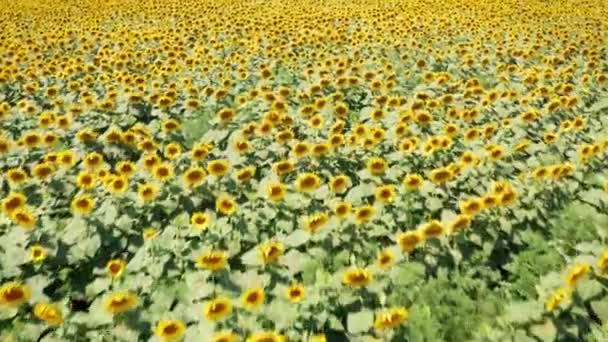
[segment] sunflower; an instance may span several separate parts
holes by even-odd
[[[246,342],[286,342],[286,338],[282,335],[279,334],[275,332],[268,331],[264,331],[262,332],[257,332],[253,334],[247,338]]]
[[[124,272],[126,268],[126,264],[123,260],[119,259],[111,259],[106,265],[106,269],[109,274],[112,278],[117,278],[121,276]]]
[[[44,247],[38,244],[35,244],[30,247],[30,259],[35,263],[40,263],[47,259],[47,253]]]
[[[2,210],[5,214],[9,216],[17,209],[23,208],[27,202],[27,198],[24,194],[15,192],[10,192],[6,198],[2,200]]]
[[[312,173],[303,173],[298,175],[295,182],[295,186],[298,191],[303,192],[310,192],[317,189],[320,185],[320,178],[316,174]]]
[[[385,249],[379,252],[376,261],[376,263],[380,269],[388,269],[394,265],[395,261],[395,257],[393,253],[388,249]]]
[[[113,292],[107,296],[103,303],[104,310],[109,314],[114,315],[134,309],[139,303],[139,297],[133,293],[120,291],[122,292]]]
[[[61,310],[55,305],[47,303],[37,303],[33,309],[33,313],[35,317],[45,322],[50,326],[57,326],[62,324],[64,320],[63,321],[63,316]]]
[[[219,270],[225,267],[227,263],[228,257],[225,251],[219,251],[213,250],[205,253],[196,258],[196,262],[199,267],[213,271]]]
[[[3,284],[0,288],[0,305],[7,306],[15,308],[29,301],[31,294],[30,288],[19,282],[13,281]]]
[[[271,200],[277,202],[282,200],[285,196],[287,192],[287,189],[285,185],[279,182],[275,182],[268,184],[266,190],[267,197]]]
[[[329,185],[332,192],[337,193],[341,193],[345,191],[350,185],[350,179],[347,175],[341,174],[336,176],[335,176],[330,180]]]
[[[89,171],[80,171],[76,178],[76,183],[79,188],[84,189],[91,189],[95,187],[97,182],[97,179],[96,174]]]
[[[244,154],[250,152],[252,148],[252,146],[250,142],[246,140],[239,140],[235,142],[233,146],[233,149],[240,154]]]
[[[597,263],[597,267],[602,274],[608,272],[608,251],[605,251],[598,259]]]
[[[383,185],[378,187],[377,187],[375,191],[375,195],[376,201],[383,203],[392,203],[395,199],[396,191],[394,186],[392,185]]]
[[[103,156],[100,154],[96,152],[92,152],[85,156],[84,161],[84,165],[89,169],[95,169],[99,167],[103,164],[104,160]]]
[[[148,202],[152,201],[158,196],[159,192],[158,188],[154,185],[150,183],[145,183],[143,184],[139,184],[138,187],[138,195],[139,199],[143,202]]]
[[[25,229],[33,229],[36,224],[36,219],[34,215],[25,207],[21,207],[16,209],[12,211],[11,216],[11,220],[16,224]]]
[[[569,294],[570,294],[568,289],[565,289],[561,288],[557,290],[556,290],[549,299],[546,303],[546,310],[549,311],[553,311],[559,307],[560,307],[564,300],[568,298]]]
[[[168,132],[172,132],[179,129],[181,126],[180,124],[177,120],[173,119],[168,119],[162,123],[162,127],[163,131]]]
[[[373,218],[375,213],[375,209],[374,207],[369,205],[365,205],[357,209],[354,214],[355,216],[355,221],[360,224],[362,224],[368,222]]]
[[[437,220],[433,220],[423,225],[419,228],[419,231],[423,234],[425,239],[427,239],[433,237],[438,237],[444,234],[445,230],[445,229],[444,225],[439,221]]]
[[[240,337],[231,331],[229,331],[223,330],[225,331],[220,331],[215,333],[211,339],[211,342],[238,342]]]
[[[123,176],[127,178],[132,176],[135,173],[136,169],[134,163],[130,161],[122,161],[117,164],[115,169],[118,174]]]
[[[484,205],[482,199],[476,198],[466,200],[462,201],[459,202],[459,208],[462,213],[468,215],[473,216],[480,212],[480,211],[484,209]]]
[[[151,227],[144,229],[142,233],[142,236],[145,241],[149,241],[154,239],[159,233],[155,228]]]
[[[460,214],[454,219],[450,225],[450,231],[452,232],[456,232],[465,229],[470,225],[471,221],[471,216],[466,214]]]
[[[422,176],[418,174],[407,174],[404,178],[402,182],[403,185],[407,190],[412,191],[419,189],[422,185],[424,180]]]
[[[156,335],[164,342],[173,342],[180,341],[185,333],[186,327],[182,321],[174,319],[163,319],[158,322],[154,330]]]
[[[374,327],[376,330],[380,330],[392,328],[395,328],[401,324],[409,318],[409,314],[406,308],[402,307],[396,307],[380,312],[376,314],[376,319],[374,323]]]
[[[74,197],[71,203],[72,212],[82,215],[86,215],[90,214],[93,210],[95,205],[95,201],[88,195],[84,194],[86,195],[81,195]]]
[[[286,291],[286,295],[287,299],[293,303],[299,303],[304,299],[306,292],[304,286],[300,284],[293,284],[288,287]]]
[[[119,195],[124,193],[128,188],[129,186],[129,182],[127,178],[123,176],[115,176],[110,179],[108,179],[108,182],[107,187],[109,192],[115,195]]]
[[[284,247],[282,243],[278,241],[268,241],[264,243],[259,247],[260,256],[263,262],[267,264],[277,262],[280,257],[284,251]]]
[[[212,148],[213,147],[207,144],[199,144],[195,146],[194,146],[191,151],[191,159],[195,161],[200,161],[204,160],[211,150]]]
[[[235,115],[235,111],[233,109],[229,108],[224,108],[219,111],[218,110],[217,116],[221,122],[226,123],[232,120],[232,119]]]
[[[153,171],[155,167],[161,163],[160,157],[155,154],[144,154],[142,158],[141,157],[141,162],[143,166],[145,171],[151,172]]]
[[[201,231],[206,230],[209,226],[211,219],[208,214],[201,212],[194,212],[191,217],[191,223],[194,229]]]
[[[26,181],[28,177],[27,173],[22,169],[18,168],[12,168],[14,169],[9,169],[6,174],[6,176],[8,180],[11,185],[17,185],[22,183]]]
[[[235,177],[237,181],[242,182],[246,182],[250,180],[255,174],[256,170],[254,166],[246,166],[236,171]]]
[[[368,285],[372,282],[373,278],[372,274],[366,269],[360,268],[352,268],[344,272],[342,280],[343,284],[352,287],[364,287]]]
[[[406,232],[403,232],[397,235],[396,239],[398,244],[401,248],[404,253],[409,253],[411,252],[422,243],[423,243],[425,238],[423,234],[419,231],[410,231]]]
[[[295,144],[294,144],[291,150],[294,157],[298,158],[302,158],[308,154],[311,148],[309,143],[304,141],[302,141]]]
[[[373,175],[383,175],[388,167],[388,164],[384,159],[377,157],[375,157],[368,160],[367,164],[367,168],[369,172]]]
[[[511,189],[508,189],[499,195],[499,204],[502,206],[507,206],[513,203],[517,199],[518,195],[518,194],[515,190]]]
[[[575,286],[589,271],[591,266],[585,263],[580,263],[571,269],[568,273],[566,277],[566,285],[571,288]]]
[[[52,164],[44,162],[43,162],[36,165],[32,168],[32,175],[41,180],[47,179],[48,177],[52,175],[55,170],[55,169]]]
[[[255,288],[249,289],[244,292],[241,297],[241,302],[244,307],[249,310],[253,310],[257,308],[263,304],[265,297],[265,293],[263,288]]]
[[[173,168],[170,164],[166,163],[162,163],[155,166],[154,167],[152,171],[153,171],[153,175],[156,180],[164,183],[165,182],[169,181],[173,176]]]
[[[272,165],[272,168],[275,173],[280,176],[292,172],[295,166],[293,162],[288,160],[283,160],[277,162]]]
[[[312,336],[311,336],[308,342],[327,342],[327,339],[325,335],[323,334],[316,334]]]
[[[205,178],[206,174],[203,168],[196,166],[191,166],[184,172],[182,178],[184,183],[186,187],[191,188],[197,187],[197,186],[201,185]]]
[[[218,196],[215,203],[216,207],[216,210],[221,213],[228,216],[232,215],[236,212],[237,208],[237,204],[235,200],[230,195],[226,194],[221,194],[223,195]]]
[[[449,169],[445,168],[438,168],[431,171],[429,178],[433,183],[435,183],[439,184],[444,183],[448,181],[452,178],[453,174],[452,173]]]
[[[314,233],[318,231],[320,229],[327,223],[328,219],[328,217],[326,213],[317,213],[307,217],[305,221],[305,227],[310,233]]]
[[[228,173],[229,169],[230,166],[228,161],[224,159],[218,159],[220,160],[215,160],[211,161],[208,163],[207,168],[208,173],[212,175],[217,177],[221,177]]]
[[[334,210],[333,210],[335,215],[340,218],[345,218],[350,214],[352,207],[352,205],[348,202],[343,201],[339,201],[334,204]]]
[[[224,319],[229,316],[232,312],[232,304],[230,299],[226,297],[216,297],[208,302],[205,306],[203,310],[203,314],[207,320],[214,321],[219,321]]]
[[[57,157],[58,162],[63,166],[63,167],[68,168],[72,167],[76,162],[77,159],[74,153],[74,152],[70,151],[70,150],[60,151]]]

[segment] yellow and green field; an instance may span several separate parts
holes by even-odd
[[[0,341],[201,341],[205,342],[438,341],[608,341],[608,1],[600,0],[299,0],[106,0],[0,0]]]

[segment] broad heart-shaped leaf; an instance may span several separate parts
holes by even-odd
[[[522,302],[513,302],[509,304],[506,308],[505,317],[509,322],[520,323],[524,323],[532,319],[539,317],[542,313],[542,309],[537,302],[530,301],[526,301]]]
[[[265,309],[265,314],[273,321],[275,329],[282,330],[291,327],[298,317],[297,306],[282,300],[273,300]]]
[[[591,307],[595,313],[602,322],[608,322],[608,297],[604,297],[603,299],[596,301],[594,301],[590,303]]]
[[[310,239],[311,235],[310,233],[304,230],[300,229],[298,229],[286,237],[284,241],[285,245],[292,247],[297,247],[305,243]]]
[[[372,311],[368,310],[364,310],[359,312],[349,314],[347,318],[347,328],[349,333],[355,334],[364,332],[368,330],[372,327],[373,323],[374,315]]]
[[[590,113],[591,112],[595,112],[608,108],[608,97],[603,97],[605,98],[600,99],[588,109]]]
[[[544,323],[536,325],[531,326],[530,329],[531,334],[537,337],[543,341],[554,341],[557,334],[557,330],[554,324],[551,320],[546,320]]]
[[[586,300],[602,292],[603,288],[602,284],[595,280],[589,279],[585,279],[576,285],[576,290],[583,300]]]
[[[105,201],[99,209],[98,211],[100,215],[103,215],[101,220],[104,225],[112,225],[118,216],[118,211],[115,205],[110,201]]]
[[[70,220],[63,230],[63,235],[62,239],[67,245],[72,245],[79,241],[83,237],[86,232],[87,223],[82,217],[76,216]]]

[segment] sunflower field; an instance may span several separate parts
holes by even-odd
[[[0,341],[196,341],[213,342],[454,341],[608,341],[608,2],[603,0],[157,0],[0,0]]]

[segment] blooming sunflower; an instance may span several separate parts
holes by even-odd
[[[149,183],[145,183],[143,184],[139,184],[138,187],[138,195],[139,199],[143,202],[148,202],[152,201],[158,197],[159,191],[157,187],[153,184]]]
[[[201,212],[196,212],[192,214],[191,219],[191,223],[193,227],[194,228],[201,231],[207,229],[211,221],[211,219],[208,214]]]
[[[72,200],[71,205],[72,211],[77,214],[86,215],[90,214],[93,210],[95,205],[95,201],[87,194],[77,196]]]
[[[223,194],[219,196],[218,196],[216,200],[216,210],[221,213],[228,216],[233,215],[237,210],[237,204],[233,197],[227,194]]]
[[[284,252],[284,248],[283,244],[278,241],[272,241],[272,240],[264,243],[259,247],[260,255],[263,262],[267,264],[277,262],[280,257]]]
[[[580,263],[572,268],[568,273],[566,277],[566,285],[571,288],[575,286],[590,270],[590,265],[585,263]]]
[[[232,303],[229,298],[220,296],[215,298],[211,300],[205,305],[203,310],[203,314],[207,320],[216,321],[222,320],[229,316],[232,312]]]
[[[24,194],[15,192],[11,192],[5,199],[3,199],[1,204],[2,208],[2,212],[9,216],[16,210],[24,207],[27,201],[27,198]]]
[[[114,315],[134,309],[139,303],[139,297],[133,293],[121,291],[122,292],[113,292],[107,296],[103,303],[104,310],[109,314]]]
[[[126,267],[126,262],[121,259],[111,259],[106,265],[106,269],[109,274],[112,278],[117,278],[121,276],[125,271]]]
[[[223,268],[226,266],[228,258],[227,253],[223,251],[212,250],[205,253],[196,258],[196,262],[199,267],[213,271],[215,271]]]
[[[228,161],[223,159],[218,159],[220,160],[215,160],[211,161],[208,163],[207,168],[208,173],[214,176],[219,177],[223,176],[229,172],[230,166]]]
[[[368,285],[372,282],[373,278],[372,274],[367,269],[359,268],[352,268],[345,271],[342,278],[342,282],[346,285],[353,288],[360,287],[364,287]]]
[[[354,214],[355,221],[359,224],[363,224],[368,222],[373,219],[373,218],[375,214],[375,209],[374,207],[369,205],[365,205],[357,209]]]
[[[45,322],[50,326],[57,326],[63,323],[63,316],[61,310],[55,305],[48,303],[37,303],[33,309],[33,313],[35,317]]]
[[[381,330],[385,329],[394,328],[400,325],[409,318],[409,314],[406,308],[402,307],[397,307],[386,310],[380,312],[376,314],[376,319],[374,323],[374,328],[377,330]]]
[[[30,289],[25,285],[19,282],[13,281],[3,284],[0,288],[0,305],[12,307],[17,307],[25,303],[30,299],[31,295]]]
[[[257,332],[253,334],[247,338],[246,342],[286,342],[286,338],[282,335],[276,332],[267,331],[263,331],[261,332]]]
[[[398,244],[401,248],[404,253],[409,253],[413,251],[419,245],[424,242],[424,236],[421,232],[417,231],[410,231],[406,232],[403,232],[397,235],[396,239]]]
[[[295,182],[295,186],[298,191],[303,192],[310,192],[315,190],[319,187],[320,183],[320,178],[316,174],[312,173],[304,173],[299,175],[298,175]]]
[[[253,310],[257,308],[263,304],[265,297],[265,293],[263,288],[258,287],[256,288],[252,288],[247,290],[242,294],[241,298],[241,302],[244,307],[249,310]]]
[[[293,303],[297,303],[301,302],[304,298],[306,293],[304,286],[300,284],[293,284],[288,287],[286,291],[286,295],[287,299]]]
[[[183,337],[185,333],[186,327],[182,321],[174,319],[163,319],[158,322],[154,330],[156,335],[164,342],[173,342],[180,341]]]
[[[38,244],[35,244],[30,247],[30,257],[32,261],[32,262],[39,263],[44,261],[47,257],[47,253],[44,247]]]

